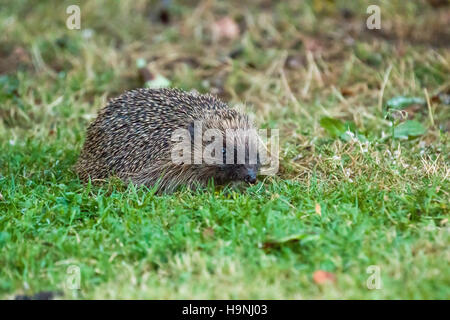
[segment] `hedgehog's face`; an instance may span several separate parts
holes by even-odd
[[[234,116],[232,126],[222,118],[219,122],[205,123],[204,129],[212,131],[216,130],[217,134],[220,138],[218,143],[212,152],[211,155],[216,161],[205,166],[205,170],[209,170],[210,175],[219,185],[233,181],[244,181],[252,184],[256,183],[257,175],[261,165],[258,149],[258,144],[260,140],[256,132],[248,122],[248,119],[244,117],[240,118]],[[207,144],[202,146],[206,151]],[[206,137],[206,143],[211,140]],[[213,140],[218,141],[216,136]],[[241,119],[241,123],[236,121]]]
[[[257,179],[257,175],[260,167],[260,163],[259,154],[256,153],[256,157],[252,157],[257,161],[252,161],[249,148],[244,149],[244,148],[235,147],[231,150],[232,155],[227,155],[230,149],[225,146],[222,150],[223,159],[223,163],[217,166],[216,171],[214,178],[220,183],[224,183],[234,181],[244,181],[248,183],[252,184],[256,183]],[[245,150],[245,156],[242,156],[243,159],[239,159],[239,152],[242,152],[242,150]]]

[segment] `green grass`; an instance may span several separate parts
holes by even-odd
[[[320,8],[314,1],[284,1],[280,4],[244,6],[238,1],[203,2],[202,6],[175,3],[171,8],[171,22],[168,26],[152,20],[158,4],[141,1],[81,1],[82,31],[68,30],[65,25],[67,3],[16,1],[1,6],[0,26],[0,68],[0,298],[9,299],[18,294],[32,294],[42,291],[63,291],[63,298],[145,298],[318,299],[322,298],[355,299],[449,299],[450,291],[448,208],[449,204],[449,105],[436,98],[439,93],[449,93],[450,50],[441,39],[448,7],[437,10],[422,2],[401,4],[381,1],[383,36],[360,27],[365,22],[367,2],[355,1],[348,7],[355,15],[347,22],[340,13],[346,1]],[[232,105],[243,103],[260,127],[280,128],[280,171],[276,177],[261,177],[259,183],[246,189],[210,187],[200,191],[182,190],[170,195],[157,195],[149,188],[126,185],[112,178],[102,186],[83,185],[72,170],[82,145],[86,127],[107,100],[128,89],[143,86],[135,65],[138,58],[146,59],[152,72],[165,76],[176,87],[216,93]],[[425,99],[428,92],[431,104],[408,109],[410,116],[427,130],[424,134],[407,140],[393,139],[391,124],[402,120],[386,119],[385,102],[395,96],[413,96]],[[235,40],[214,41],[209,30],[212,23],[225,14],[240,22],[241,34]],[[360,137],[352,140],[321,127],[319,120],[325,116],[346,124]],[[66,289],[69,265],[81,268],[81,290]],[[367,289],[368,266],[380,266],[382,289]],[[336,281],[317,285],[312,276],[317,269],[333,273]],[[93,29],[92,37],[86,36],[86,29]]]

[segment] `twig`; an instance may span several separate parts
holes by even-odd
[[[378,103],[378,107],[380,112],[382,112],[383,97],[385,88],[389,79],[389,76],[392,69],[392,64],[390,64],[384,76],[382,85],[380,91],[380,93]]]
[[[431,104],[428,92],[426,88],[424,88],[425,95],[426,97],[427,105],[429,113],[430,120],[433,127],[435,125],[434,121],[433,114],[431,106]]]

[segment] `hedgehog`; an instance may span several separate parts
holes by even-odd
[[[256,183],[258,172],[261,166],[260,152],[261,142],[252,122],[247,115],[229,107],[214,95],[186,92],[179,89],[136,89],[126,92],[111,100],[98,114],[96,118],[88,127],[85,141],[75,168],[80,179],[85,182],[90,180],[94,182],[103,181],[109,177],[116,176],[125,182],[153,187],[162,192],[172,192],[184,185],[191,189],[206,186],[212,179],[215,185],[222,185],[235,181],[241,181],[250,184]]]

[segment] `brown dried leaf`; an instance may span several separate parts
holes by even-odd
[[[202,233],[203,237],[207,239],[213,238],[215,233],[213,228],[209,227],[208,227],[204,229]]]
[[[213,23],[211,27],[213,35],[214,38],[218,40],[227,39],[231,40],[236,38],[239,36],[240,30],[238,24],[231,18],[227,16],[228,17],[224,17],[217,21]]]
[[[363,93],[367,90],[367,84],[362,84],[358,83],[358,84],[347,87],[341,88],[341,94],[345,97],[352,96]]]
[[[341,93],[344,97],[351,96],[355,95],[355,91],[352,88],[348,87],[347,88],[343,88],[341,89]]]
[[[321,207],[319,203],[316,203],[315,206],[315,211],[320,217],[321,215]]]
[[[313,279],[315,283],[321,285],[321,284],[330,283],[335,283],[336,281],[336,276],[332,273],[326,271],[320,270],[318,270],[313,273]]]

